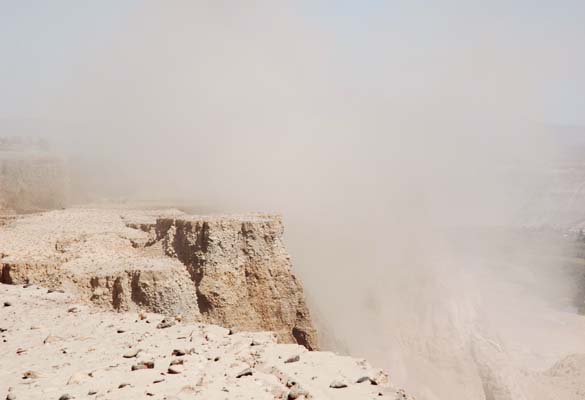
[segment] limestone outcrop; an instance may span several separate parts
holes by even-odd
[[[238,217],[205,217],[191,216],[158,219],[155,227],[156,237],[167,255],[178,259],[185,265],[197,289],[197,298],[200,312],[206,322],[228,326],[233,325],[246,330],[255,329],[274,331],[285,341],[295,341],[309,348],[315,347],[316,337],[304,299],[302,287],[292,272],[291,260],[282,241],[283,227],[281,219],[276,216],[253,215]]]
[[[196,321],[221,325],[236,330],[259,331],[274,331],[281,342],[298,343],[310,349],[317,348],[317,339],[304,299],[302,287],[292,272],[292,263],[282,240],[283,228],[281,218],[271,215],[216,216],[188,216],[177,210],[135,210],[124,208],[73,208],[37,214],[23,215],[5,220],[0,229],[0,282],[14,284],[33,283],[54,289],[64,288],[84,300],[109,309],[124,311],[145,310]]]

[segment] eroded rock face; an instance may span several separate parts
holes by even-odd
[[[308,310],[305,304],[302,287],[291,271],[291,261],[282,240],[283,226],[279,216],[256,216],[207,218],[198,217],[160,218],[156,224],[156,236],[166,254],[180,260],[186,267],[197,288],[197,299],[203,319],[207,322],[249,330],[261,329],[275,331],[282,340],[289,342],[295,341],[311,349],[316,346],[316,335],[311,323]]]
[[[282,240],[283,226],[279,217],[258,215],[205,217],[188,216],[176,210],[141,211],[125,209],[69,209],[13,218],[0,228],[0,283],[35,283],[51,288],[65,288],[78,294],[80,298],[104,307],[121,311],[143,310],[221,325],[239,330],[272,330],[284,342],[296,342],[310,349],[316,348],[317,340],[304,299],[302,287],[291,271],[291,262]]]

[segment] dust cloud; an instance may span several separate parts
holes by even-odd
[[[397,36],[391,29],[350,43],[291,7],[259,2],[247,6],[216,2],[147,2],[98,47],[81,52],[66,86],[49,98],[39,99],[36,111],[56,148],[68,157],[76,172],[76,202],[111,198],[168,202],[190,209],[223,212],[282,212],[286,222],[286,238],[327,348],[367,358],[389,370],[391,379],[422,399],[531,399],[530,382],[526,371],[543,371],[566,354],[584,351],[585,345],[568,321],[575,314],[571,304],[574,289],[559,260],[567,240],[541,230],[526,231],[538,209],[531,208],[560,153],[541,121],[543,102],[539,80],[558,69],[546,49],[537,51],[468,23],[466,37],[428,49]]]

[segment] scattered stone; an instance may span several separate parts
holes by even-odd
[[[70,395],[68,394],[64,394],[59,397],[59,400],[70,400],[74,398]]]
[[[344,382],[341,380],[333,380],[329,386],[330,388],[339,389],[348,387],[348,385]]]
[[[60,289],[48,289],[47,293],[52,293],[56,292],[57,293],[65,293],[64,290]]]
[[[127,332],[123,329],[118,329],[117,332],[119,334],[120,334]]]
[[[180,359],[175,359],[170,362],[170,365],[182,365],[184,364],[184,360]]]
[[[153,384],[155,384],[160,383],[165,381],[165,379],[163,378],[159,378],[161,379],[158,379],[154,381],[153,380]]]
[[[305,398],[309,397],[309,393],[298,385],[294,385],[290,390],[287,396],[287,400],[292,400],[299,399],[303,397]]]
[[[284,361],[284,363],[292,363],[300,361],[300,356],[298,355],[294,355],[296,356],[293,356]]]
[[[0,333],[3,333],[7,331],[9,329],[5,328],[1,328],[0,326]]]
[[[60,337],[49,335],[44,339],[43,343],[46,344],[54,343],[59,341],[62,340]]]
[[[129,383],[122,383],[120,384],[119,384],[118,388],[120,389],[131,386],[131,384]]]
[[[249,376],[253,375],[254,371],[250,368],[247,368],[245,369],[236,375],[236,378],[240,378],[245,376]]]
[[[184,371],[184,367],[182,364],[178,364],[176,365],[170,365],[168,369],[168,373],[171,374],[180,374]]]
[[[86,381],[87,381],[90,376],[90,375],[83,373],[74,373],[69,379],[67,383],[67,385],[73,385],[80,384]]]
[[[30,371],[25,371],[23,374],[23,378],[21,379],[38,379],[40,376],[37,372],[29,370]]]
[[[16,351],[17,355],[21,355],[27,352],[27,350],[26,349],[18,348]]]
[[[69,313],[76,313],[80,312],[80,309],[78,307],[74,306],[72,308],[71,306],[68,310]]]
[[[364,377],[360,377],[356,382],[357,383],[361,383],[368,382],[372,385],[378,385],[377,381],[368,376],[362,376]]]
[[[174,349],[172,353],[173,356],[183,356],[188,353],[187,352],[186,350],[178,349]]]
[[[176,324],[174,320],[165,318],[156,326],[156,328],[161,329],[169,328],[170,327]]]
[[[88,393],[88,395],[93,395],[97,394],[97,391],[95,390],[89,390]]]
[[[132,366],[131,369],[133,371],[145,369],[153,369],[155,364],[154,365],[154,361],[144,361],[146,362],[141,362]]]
[[[137,348],[136,349],[132,349],[125,353],[123,355],[124,358],[133,358],[137,356],[142,350]]]
[[[4,307],[9,307],[13,304],[10,302],[5,302],[3,303]]]

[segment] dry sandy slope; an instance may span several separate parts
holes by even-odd
[[[105,312],[89,305],[76,304],[73,296],[67,293],[51,292],[38,286],[0,285],[0,325],[2,329],[0,346],[0,397],[10,395],[12,399],[60,399],[64,394],[74,398],[127,399],[142,398],[165,399],[264,399],[294,398],[298,388],[308,392],[313,399],[341,399],[406,398],[388,383],[384,373],[361,360],[339,356],[329,352],[309,352],[302,346],[291,344],[276,344],[273,333],[231,333],[227,329],[212,325],[178,322],[167,328],[156,328],[164,317],[158,314],[140,314]],[[133,364],[154,361],[154,368],[131,371]],[[177,374],[168,373],[169,365],[174,360],[183,360]],[[331,388],[330,384],[336,380],[347,383],[345,388]],[[356,383],[361,377],[368,377],[380,383],[376,386],[368,381]],[[137,349],[141,350],[136,357],[124,358],[125,354]],[[250,367],[252,375],[237,378],[238,374]],[[175,349],[188,353],[182,356],[173,355]],[[299,361],[285,362],[298,355]]]

